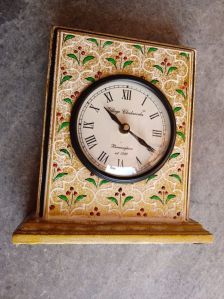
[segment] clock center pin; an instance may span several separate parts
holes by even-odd
[[[122,125],[121,130],[120,128],[121,133],[128,133],[130,131],[130,127],[129,124],[125,123],[123,124]]]

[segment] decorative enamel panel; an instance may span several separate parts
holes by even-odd
[[[68,30],[59,30],[57,34],[56,59],[53,87],[53,98],[51,114],[50,134],[44,200],[45,204],[44,213],[45,218],[50,219],[54,218],[71,220],[78,219],[141,221],[171,221],[180,222],[188,219],[189,171],[192,123],[192,109],[194,66],[195,54],[194,50],[142,41],[132,40]],[[71,144],[69,129],[70,116],[72,107],[78,96],[83,89],[97,80],[112,74],[128,74],[141,77],[156,85],[166,96],[173,108],[177,122],[176,142],[173,152],[164,166],[155,174],[140,182],[131,184],[117,184],[102,179],[89,172],[81,163],[76,156]]]

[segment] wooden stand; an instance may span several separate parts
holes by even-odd
[[[142,244],[187,243],[213,243],[213,236],[198,223],[193,220],[186,222],[176,224],[172,223],[150,223],[150,224],[115,222],[117,223],[93,222],[95,221],[77,222],[47,221],[40,218],[30,217],[23,222],[16,230],[13,235],[12,240],[14,244],[96,244]]]

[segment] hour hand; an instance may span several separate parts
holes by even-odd
[[[122,125],[122,124],[115,114],[112,113],[108,108],[104,107],[104,108],[108,113],[113,121],[114,121],[118,124],[121,129]]]
[[[148,149],[148,151],[152,152],[156,152],[154,151],[156,150],[149,145],[141,138],[136,135],[131,131],[128,132],[142,145]]]

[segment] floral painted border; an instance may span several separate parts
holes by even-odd
[[[193,85],[193,74],[194,52],[190,50],[184,50],[163,45],[128,41],[91,34],[76,32],[67,32],[62,30],[58,33],[57,54],[57,63],[55,71],[54,102],[52,113],[53,117],[51,125],[52,130],[48,164],[48,184],[45,199],[46,204],[45,211],[45,218],[71,218],[118,219],[122,218],[135,220],[140,219],[146,221],[182,221],[187,219],[189,155]],[[145,78],[165,93],[173,108],[177,123],[177,135],[174,150],[165,166],[157,173],[140,182],[127,185],[114,183],[101,179],[88,171],[80,162],[71,146],[69,131],[69,124],[72,105],[85,87],[99,79],[110,74],[121,74],[119,73],[130,74]]]

